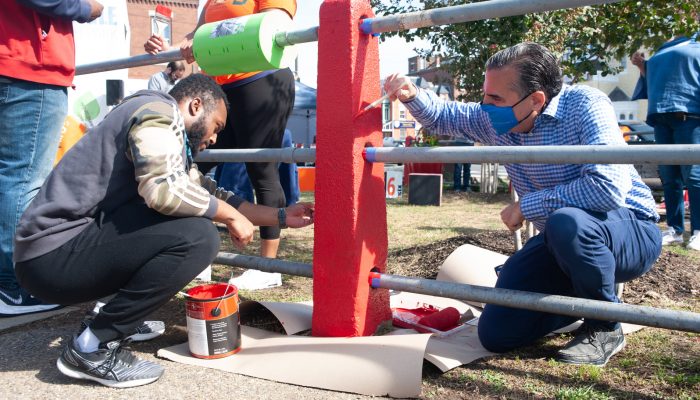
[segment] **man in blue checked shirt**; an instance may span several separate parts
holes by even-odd
[[[496,287],[614,302],[621,302],[615,292],[615,283],[629,281],[642,275],[650,269],[661,252],[661,233],[656,224],[658,217],[651,192],[631,165],[574,164],[570,165],[526,164],[506,164],[505,168],[521,200],[501,210],[501,220],[512,231],[520,229],[525,219],[533,222],[541,233],[528,241],[523,248],[507,260],[499,275]],[[605,94],[591,87],[564,85],[558,60],[547,48],[534,43],[522,43],[498,52],[487,61],[484,85],[484,97],[482,103],[466,103],[441,100],[431,92],[419,89],[403,75],[390,75],[385,82],[385,91],[402,101],[416,119],[433,132],[492,145],[512,146],[561,145],[624,145],[611,102]],[[487,304],[479,321],[479,336],[484,347],[493,352],[504,352],[529,344],[550,332],[574,322],[577,318]],[[558,352],[558,360],[565,363],[603,365],[626,344],[619,322],[586,319],[571,341]]]

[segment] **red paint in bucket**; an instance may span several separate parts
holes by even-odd
[[[241,338],[237,288],[233,285],[222,283],[195,286],[187,291],[186,312],[189,348],[192,355],[197,358],[210,359],[221,358],[237,353],[241,347]]]

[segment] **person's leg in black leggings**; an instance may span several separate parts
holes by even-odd
[[[282,69],[257,80],[238,86],[231,84],[224,86],[230,106],[226,129],[218,135],[217,142],[211,149],[250,148],[281,148],[284,131],[293,107],[295,90],[293,74],[289,69]],[[247,171],[254,189],[258,204],[274,207],[285,207],[286,201],[279,177],[278,163],[246,163]],[[260,233],[262,241],[261,255],[265,257],[276,257],[280,234],[279,227],[260,227]],[[209,163],[198,165],[204,173],[214,166]]]
[[[16,264],[17,279],[29,292],[41,299],[48,299],[59,304],[74,304],[98,299],[112,294],[116,294],[102,309],[89,327],[100,342],[104,343],[130,335],[143,319],[164,304],[212,262],[219,249],[219,235],[211,220],[200,217],[178,218],[162,215],[141,203],[130,203],[93,222],[78,236],[52,252],[28,261]]]

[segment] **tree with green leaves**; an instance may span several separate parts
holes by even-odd
[[[418,37],[425,39],[432,45],[431,49],[420,51],[421,55],[428,57],[438,56],[449,62],[443,63],[455,79],[457,87],[464,90],[464,99],[475,100],[480,99],[485,61],[497,51],[524,41],[536,42],[546,46],[561,58],[563,72],[575,82],[588,74],[600,73],[604,75],[620,72],[621,68],[615,61],[627,58],[640,48],[655,49],[674,36],[691,34],[700,30],[700,0],[648,0],[644,1],[626,1],[603,5],[500,18],[392,33],[387,35],[398,35],[410,40]],[[426,0],[420,5],[404,0],[372,0],[372,4],[377,15],[388,15],[471,3],[478,1]]]

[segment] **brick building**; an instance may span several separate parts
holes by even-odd
[[[190,32],[196,27],[199,0],[126,0],[129,22],[131,33],[130,56],[134,56],[144,54],[143,45],[146,40],[151,34],[155,16],[155,9],[158,4],[172,9],[172,17],[171,39],[175,46]],[[134,68],[129,68],[129,79],[147,79],[152,75],[163,70],[165,65],[161,64]],[[186,69],[189,73],[197,70],[196,64],[192,64]]]

